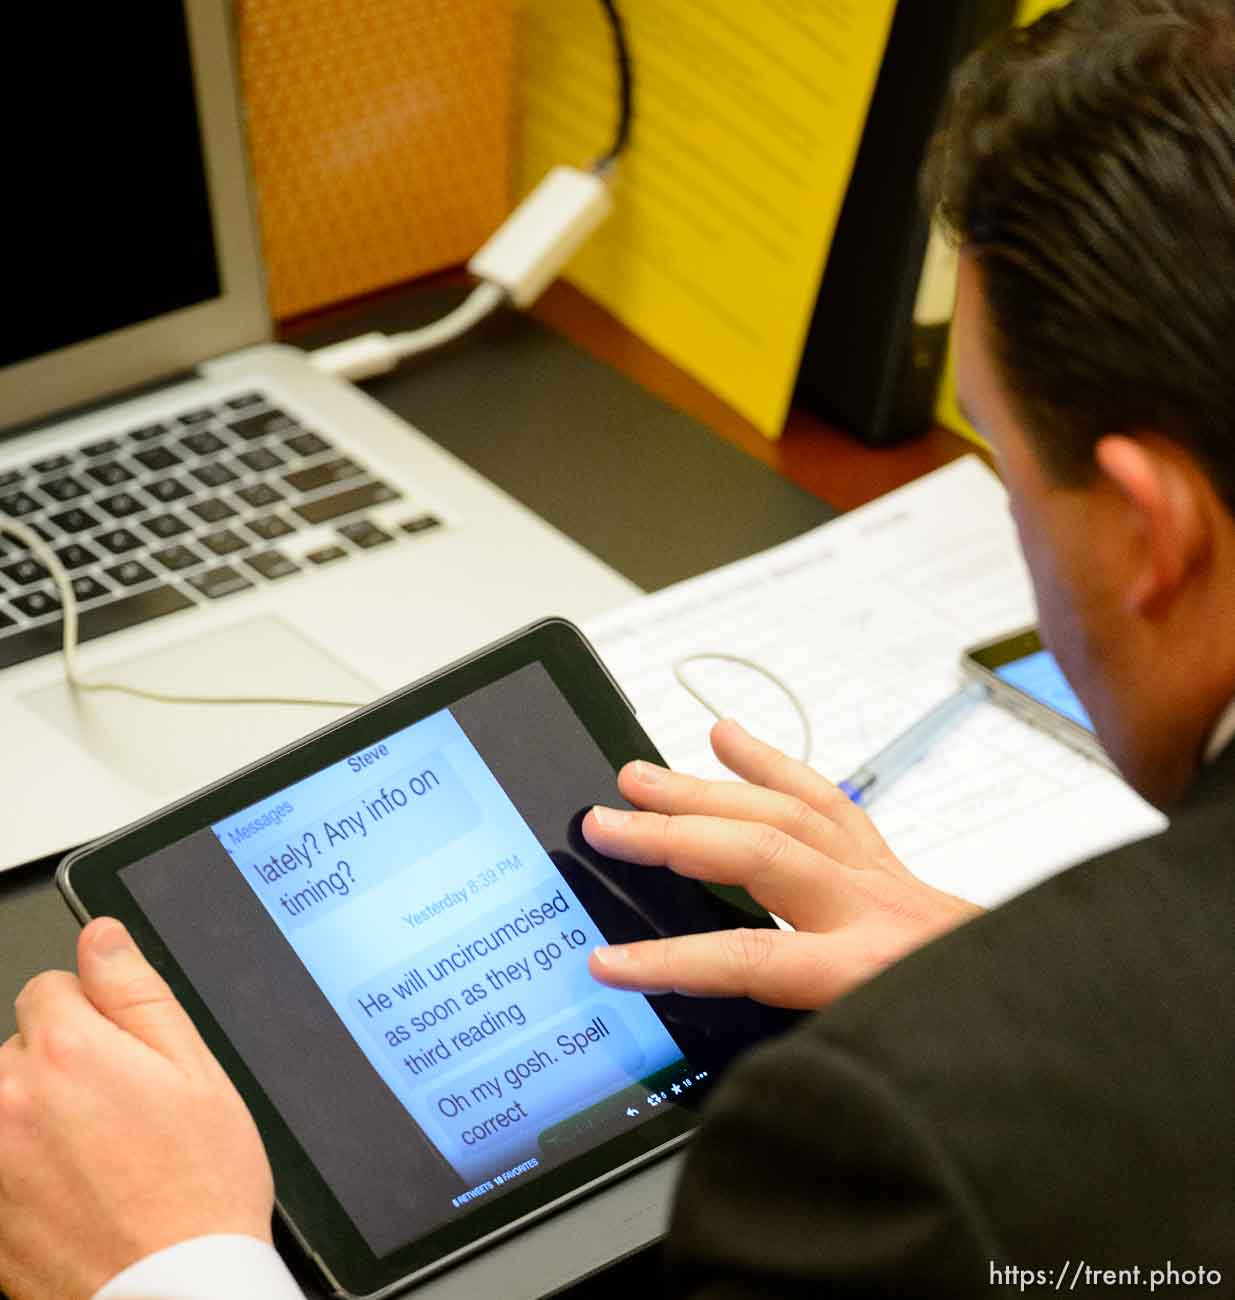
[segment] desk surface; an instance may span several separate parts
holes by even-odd
[[[847,510],[973,449],[963,440],[941,429],[899,448],[874,452],[801,413],[793,415],[783,441],[770,444],[733,412],[568,286],[558,284],[542,300],[536,315],[583,346],[570,347],[553,331],[512,315],[490,322],[477,335],[369,385],[374,395],[645,588],[659,587],[784,540],[830,517],[832,505]],[[72,967],[77,927],[52,885],[50,861],[0,875],[0,1042],[14,1030],[12,999],[28,977],[44,967]],[[407,329],[435,318],[461,291],[449,284],[428,290],[389,294],[289,330],[288,340],[308,348],[362,331]],[[630,1290],[618,1269],[604,1293]],[[610,366],[639,380],[641,389],[621,378]]]

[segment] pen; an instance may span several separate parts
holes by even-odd
[[[981,682],[971,682],[942,701],[860,766],[846,779],[839,782],[839,789],[858,806],[869,804],[926,754],[930,747],[987,695],[986,687]]]

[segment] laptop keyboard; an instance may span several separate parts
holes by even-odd
[[[20,520],[53,546],[72,582],[79,606],[79,641],[83,642],[197,605],[209,605],[235,593],[294,576],[438,527],[438,517],[407,504],[401,493],[315,431],[303,427],[256,391],[0,471],[0,516]],[[0,533],[0,669],[61,649],[60,599],[46,569],[18,543]]]

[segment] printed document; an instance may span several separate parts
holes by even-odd
[[[959,659],[964,648],[1034,622],[1034,601],[1000,483],[975,457],[967,458],[770,551],[643,598],[591,622],[587,631],[635,706],[643,725],[673,767],[713,778],[732,778],[712,755],[707,737],[714,718],[675,678],[673,665],[688,656],[713,652],[750,658],[789,685],[806,707],[814,736],[811,764],[831,780],[841,780],[960,684]],[[874,820],[904,863],[931,884],[993,906],[1084,857],[1163,829],[1167,822],[1115,774],[991,703],[981,704],[870,808]],[[682,666],[689,681],[720,712],[793,755],[802,752],[802,725],[785,694],[757,671],[718,659]]]

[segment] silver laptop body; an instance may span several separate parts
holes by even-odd
[[[164,77],[172,104],[126,105],[129,115],[83,163],[103,191],[72,215],[77,237],[57,245],[92,259],[66,275],[57,258],[28,251],[42,233],[38,212],[12,252],[26,278],[0,345],[0,514],[37,527],[68,563],[81,599],[83,675],[181,694],[309,696],[341,701],[336,707],[178,705],[68,690],[55,646],[61,625],[52,584],[17,543],[0,536],[0,785],[5,795],[0,870],[53,853],[103,833],[324,723],[344,705],[388,690],[548,612],[582,620],[634,594],[630,583],[352,386],[319,374],[296,349],[271,343],[247,173],[227,4],[220,0],[185,0],[186,38],[142,32],[145,52],[174,62],[180,40],[180,85],[191,66],[196,135],[201,151],[141,139],[148,123],[164,129],[190,106],[175,100],[175,69]],[[110,213],[114,240],[152,206],[186,227],[166,245],[117,254],[105,245],[82,250],[98,212]],[[126,286],[144,277],[171,305],[89,332],[113,295],[80,290],[101,266]],[[115,29],[180,6],[98,6]],[[108,185],[112,164],[124,182],[124,166],[144,168],[144,190]],[[21,335],[32,311],[43,334],[64,327],[51,347]],[[178,373],[189,377],[121,401],[114,397]],[[175,280],[190,265],[198,281],[175,300]],[[203,196],[196,229],[191,220],[195,180]],[[43,156],[63,157],[61,142],[43,142]],[[45,130],[33,112],[20,130]]]

